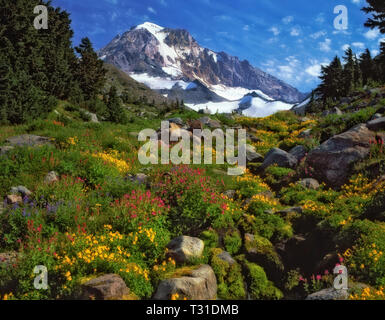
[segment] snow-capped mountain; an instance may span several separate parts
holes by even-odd
[[[136,80],[145,84],[152,89],[157,90],[167,97],[183,99],[186,104],[198,108],[203,104],[219,104],[223,106],[215,105],[221,111],[231,105],[237,109],[245,96],[254,92],[259,96],[250,99],[252,100],[258,99],[269,105],[275,101],[281,101],[282,106],[286,109],[303,100],[305,96],[296,89],[280,80],[254,67],[246,60],[242,61],[223,52],[215,52],[206,48],[202,48],[186,30],[164,28],[152,23],[147,22],[132,28],[122,35],[118,35],[105,47],[99,51],[99,57],[108,63],[115,65]],[[250,107],[253,105],[253,101],[249,101]],[[260,101],[256,104],[260,105]]]

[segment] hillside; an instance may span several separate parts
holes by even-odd
[[[84,122],[66,109],[59,108],[44,120],[35,120],[27,125],[2,127],[0,135],[1,148],[0,165],[0,193],[6,199],[1,207],[0,256],[0,294],[15,298],[77,298],[89,292],[83,283],[114,273],[123,280],[129,293],[116,299],[211,299],[217,297],[221,299],[304,299],[324,299],[330,292],[316,293],[332,286],[334,265],[342,262],[349,270],[350,292],[340,292],[339,299],[383,298],[381,288],[385,276],[383,269],[385,245],[383,216],[385,183],[384,153],[379,138],[385,138],[383,88],[376,88],[370,92],[378,98],[375,105],[358,110],[347,108],[339,114],[298,116],[291,112],[282,112],[266,118],[237,118],[214,116],[208,121],[192,111],[175,110],[166,116],[183,125],[190,119],[200,119],[205,126],[241,126],[248,131],[248,172],[241,177],[226,176],[227,165],[142,166],[136,157],[141,144],[136,139],[138,129],[148,126],[158,129],[163,118],[158,116],[147,122],[139,118],[125,125]],[[34,261],[50,266],[50,277],[57,279],[48,291],[35,291],[26,279]],[[185,275],[198,278],[203,275],[211,289],[198,296],[192,291],[168,291],[166,283]],[[361,105],[369,96],[369,92],[350,97],[352,106]],[[189,246],[189,255],[179,255],[184,246]],[[66,115],[72,119],[65,121],[58,113]]]
[[[111,85],[116,86],[120,94],[126,92],[132,101],[139,100],[145,98],[149,103],[154,101],[156,105],[160,106],[169,100],[160,94],[152,90],[145,85],[138,82],[122,71],[110,64],[106,63],[105,62],[104,66],[107,70],[107,74],[106,76],[107,80],[106,85],[107,92]]]

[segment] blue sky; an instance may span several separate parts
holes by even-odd
[[[281,79],[305,92],[309,91],[317,85],[320,65],[329,62],[336,55],[342,56],[345,48],[350,45],[356,53],[360,53],[367,47],[375,53],[379,46],[379,42],[384,36],[373,30],[367,29],[363,25],[367,17],[360,9],[366,4],[365,0],[221,0],[96,0],[53,0],[53,4],[71,12],[72,26],[75,32],[74,42],[76,46],[82,37],[87,36],[92,40],[96,49],[102,48],[116,35],[146,21],[152,22],[165,27],[187,29],[201,46],[217,51],[223,51],[249,61],[255,66]],[[337,16],[333,9],[338,5],[345,5],[348,10],[348,30],[341,30],[334,29],[334,20]]]

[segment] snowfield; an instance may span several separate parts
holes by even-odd
[[[272,115],[278,111],[289,110],[294,106],[291,104],[289,104],[278,101],[267,102],[260,98],[245,97],[242,99],[237,101],[220,102],[214,103],[215,102],[210,102],[202,104],[185,104],[189,107],[196,111],[207,108],[213,113],[230,113],[235,110],[239,108],[239,104],[242,102],[246,102],[244,99],[248,99],[251,105],[249,108],[242,111],[242,114],[249,117],[266,117]]]
[[[271,98],[259,90],[252,90],[244,88],[238,87],[230,87],[222,85],[215,85],[210,87],[210,89],[218,95],[228,100],[233,101],[241,100],[244,96],[250,93],[255,92],[267,100],[273,101],[275,100]]]
[[[145,73],[143,74],[138,74],[130,73],[129,75],[135,80],[144,84],[150,88],[151,89],[155,90],[168,89],[170,90],[175,84],[179,84],[183,89],[186,89],[190,82],[186,82],[181,80],[174,80],[170,78],[153,77]]]

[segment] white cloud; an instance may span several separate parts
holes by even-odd
[[[323,36],[326,36],[327,32],[325,31],[318,31],[318,32],[311,34],[310,37],[314,39],[317,39]]]
[[[315,21],[319,24],[321,24],[325,22],[325,20],[324,13],[320,13],[316,18]]]
[[[372,40],[376,39],[379,35],[380,34],[378,29],[373,29],[368,31],[363,35],[367,38],[367,39]]]
[[[353,46],[360,49],[364,49],[365,48],[365,44],[361,42],[353,42],[352,45]]]
[[[243,30],[245,31],[249,31],[250,29],[249,25],[244,25]]]
[[[359,0],[352,0],[350,1],[354,4],[359,5],[361,1]]]
[[[276,27],[272,27],[268,30],[274,34],[274,36],[276,36],[280,34],[280,30]]]
[[[147,9],[150,13],[155,14],[157,13],[155,9],[149,6]]]
[[[350,45],[349,44],[345,44],[340,48],[344,51],[345,51],[350,48]]]
[[[331,51],[331,43],[332,43],[331,39],[326,38],[324,42],[320,42],[319,45],[321,51],[327,52]]]
[[[160,0],[159,2],[162,6],[166,7],[167,6],[167,2],[164,0]]]
[[[328,62],[324,61],[326,62],[320,63],[320,62],[316,60],[313,60],[311,61],[312,65],[311,65],[307,68],[306,68],[305,72],[312,77],[314,77],[318,78],[320,76],[321,72],[321,66],[325,66],[328,65]]]
[[[293,36],[299,36],[301,31],[299,27],[293,27],[291,30],[290,35]]]
[[[371,50],[372,57],[373,56],[377,56],[379,54],[379,50],[378,49],[375,49]]]
[[[284,24],[288,24],[292,22],[293,22],[294,18],[293,16],[287,16],[283,18],[282,21]]]

